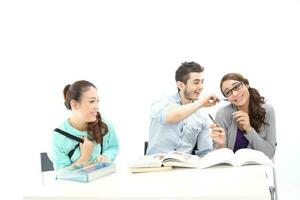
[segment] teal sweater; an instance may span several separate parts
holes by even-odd
[[[68,156],[68,153],[73,149],[78,142],[64,136],[57,132],[53,131],[52,138],[52,152],[50,153],[50,157],[53,162],[55,170],[71,165],[74,162],[80,158],[80,148],[76,148],[73,155],[72,154],[71,160]],[[112,124],[105,120],[102,121],[108,126],[108,133],[104,136],[103,143],[103,148],[101,145],[94,142],[94,147],[91,155],[89,160],[92,161],[96,159],[100,154],[102,147],[103,149],[102,154],[106,156],[110,161],[114,161],[119,151],[119,143]],[[87,131],[80,131],[71,126],[67,119],[58,127],[61,129],[73,135],[81,138],[87,135]]]

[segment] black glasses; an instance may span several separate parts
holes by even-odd
[[[245,84],[242,82],[238,82],[234,83],[232,88],[224,91],[225,98],[226,96],[227,98],[231,96],[233,93],[233,91],[237,91],[242,88],[242,86]]]

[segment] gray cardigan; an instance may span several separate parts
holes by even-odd
[[[274,157],[275,152],[277,143],[276,142],[276,134],[275,117],[275,113],[272,105],[266,103],[262,106],[266,109],[266,122],[270,125],[263,125],[260,132],[258,133],[253,129],[250,133],[245,134],[245,136],[249,142],[248,148],[257,150],[261,151],[271,159]],[[237,108],[231,104],[229,104],[219,109],[216,114],[216,122],[225,130],[227,141],[226,139],[225,147],[229,148],[233,150],[235,145],[237,130],[237,122],[232,118],[232,113],[237,111]]]

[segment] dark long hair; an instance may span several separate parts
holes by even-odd
[[[247,86],[249,86],[249,91],[250,95],[248,111],[251,126],[257,131],[255,132],[260,132],[262,125],[269,125],[266,121],[266,112],[262,105],[265,104],[265,98],[259,94],[258,90],[250,87],[249,81],[240,74],[238,73],[229,73],[225,75],[224,75],[222,79],[221,78],[220,86],[221,92],[224,94],[222,90],[222,85],[224,81],[229,80],[234,80],[242,82]]]
[[[71,110],[70,100],[74,100],[80,102],[82,97],[83,93],[87,91],[92,87],[96,89],[95,85],[89,82],[84,80],[74,82],[72,85],[69,84],[64,87],[63,93],[65,101],[64,104],[65,105],[67,109]],[[102,118],[100,112],[97,112],[96,120],[93,122],[89,122],[87,125],[87,130],[89,137],[91,140],[95,140],[98,144],[102,142],[103,138],[104,135],[108,133],[108,128],[106,124],[102,121]]]

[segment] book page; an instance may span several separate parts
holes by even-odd
[[[210,152],[204,156],[205,157],[200,158],[200,162],[199,167],[201,168],[205,168],[220,164],[227,164],[234,165],[234,154],[232,150],[227,148],[222,148]]]
[[[129,166],[130,167],[136,168],[137,167],[161,167],[162,165],[163,160],[166,158],[166,154],[155,154],[151,155],[148,155],[141,157]]]
[[[273,167],[273,163],[263,152],[251,149],[245,148],[243,149],[239,149],[239,150],[235,152],[235,159],[234,164],[235,166],[239,166],[253,164],[260,164]]]
[[[171,151],[173,152],[168,153],[165,157],[163,161],[163,165],[166,166],[170,166],[187,167],[198,167],[199,163],[199,157],[195,155],[188,154],[183,152],[175,151]]]

